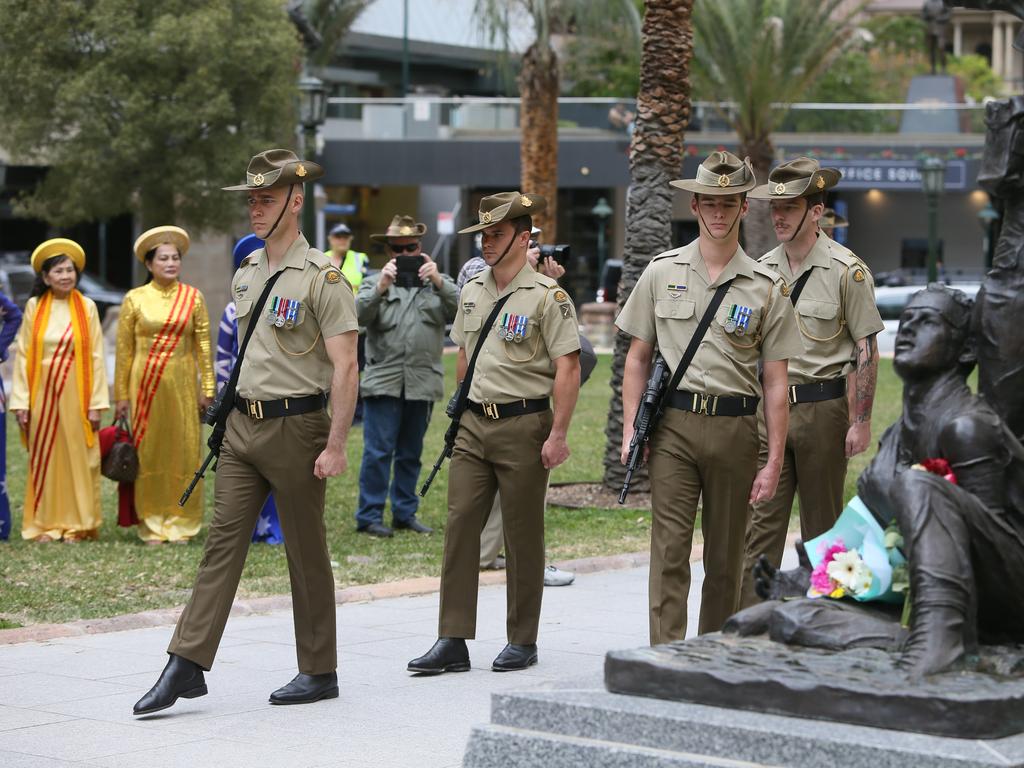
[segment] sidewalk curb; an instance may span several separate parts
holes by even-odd
[[[106,618],[85,619],[63,624],[42,624],[0,631],[0,646],[32,642],[44,642],[52,639],[175,625],[183,607],[168,609],[160,609]],[[417,577],[398,581],[348,587],[335,591],[336,605],[434,593],[440,589],[440,577]],[[602,556],[555,562],[559,567],[579,574],[628,569],[647,565],[650,559],[649,551],[616,555]],[[288,594],[237,600],[233,603],[230,616],[241,616],[291,610],[293,602]],[[480,586],[505,584],[505,571],[482,571],[480,575]],[[693,546],[691,562],[702,558],[703,546],[698,543]]]

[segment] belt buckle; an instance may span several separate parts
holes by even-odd
[[[797,404],[797,385],[791,385],[788,389],[788,400],[790,405]]]
[[[256,420],[262,420],[264,417],[262,405],[262,401],[253,400],[248,401],[248,414],[251,419]]]
[[[485,416],[493,420],[498,420],[500,417],[498,410],[498,405],[495,403],[483,403],[482,405]]]
[[[694,393],[694,412],[698,414],[713,416],[717,409],[718,396],[711,396],[705,393]],[[709,402],[711,406],[709,411]]]

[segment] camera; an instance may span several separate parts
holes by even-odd
[[[396,287],[411,288],[421,287],[422,283],[417,272],[424,263],[424,257],[420,255],[411,256],[399,255],[395,257],[397,273],[395,280]]]
[[[539,260],[551,259],[559,263],[567,263],[570,256],[570,244],[557,244],[555,245],[543,244],[539,246],[540,253]]]

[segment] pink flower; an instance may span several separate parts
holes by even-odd
[[[811,578],[811,589],[821,595],[827,595],[831,593],[835,586],[833,580],[828,576],[824,561],[812,571]]]
[[[844,542],[840,539],[836,539],[830,545],[826,542],[822,542],[819,550],[822,554],[822,564],[826,565],[834,559],[835,555],[845,552],[846,548]]]
[[[956,148],[955,153],[956,157],[961,158],[965,157],[968,151],[964,148]]]

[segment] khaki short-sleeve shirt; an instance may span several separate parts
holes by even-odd
[[[274,285],[259,318],[253,316],[253,311],[266,282],[270,278],[266,250],[260,249],[244,259],[232,281],[232,293],[236,306],[240,344],[250,323],[257,323],[245,353],[237,387],[238,394],[248,399],[271,400],[329,392],[334,368],[327,355],[324,339],[358,329],[353,291],[350,284],[322,252],[310,247],[301,233],[288,249],[282,261],[280,276]]]
[[[625,333],[657,346],[674,373],[718,286],[734,278],[691,363],[681,379],[679,389],[705,394],[724,396],[761,396],[757,368],[758,360],[774,361],[787,359],[804,352],[791,304],[780,294],[781,280],[777,275],[748,257],[740,247],[716,280],[712,283],[696,240],[691,244],[656,256],[643,272],[616,321],[617,327]]]
[[[795,307],[798,327],[803,338],[805,351],[789,359],[788,376],[789,384],[802,384],[831,379],[845,375],[851,370],[856,342],[870,335],[879,333],[884,327],[875,302],[873,279],[869,269],[850,251],[823,234],[819,234],[817,241],[797,272],[792,272],[782,244],[761,258],[760,263],[779,273],[784,281],[787,296],[796,281],[808,270],[812,270]]]
[[[578,323],[572,302],[555,280],[538,273],[527,263],[507,287],[499,294],[490,268],[486,268],[465,283],[460,296],[460,304],[451,332],[451,338],[466,351],[467,359],[471,359],[479,339],[483,335],[483,344],[474,371],[469,399],[479,403],[506,403],[522,399],[536,399],[550,396],[554,385],[555,367],[553,361],[557,358],[580,350]],[[512,293],[491,327],[485,328],[484,324],[498,298]]]

